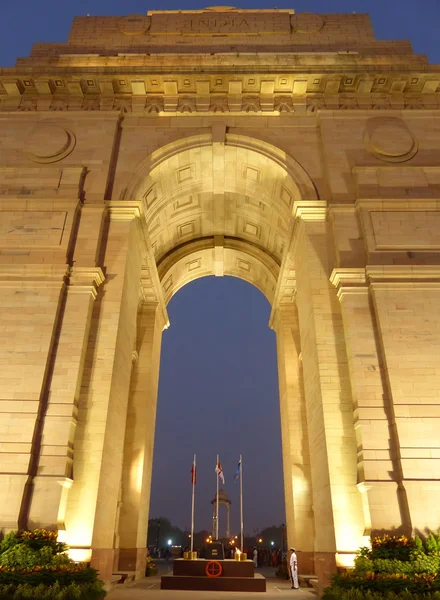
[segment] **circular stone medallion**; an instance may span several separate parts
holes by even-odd
[[[76,139],[73,132],[60,126],[51,124],[39,124],[30,134],[27,145],[27,150],[29,158],[34,162],[39,163],[50,163],[59,161],[67,157],[73,150],[76,144]]]
[[[415,138],[402,120],[395,118],[375,118],[368,121],[364,136],[364,142],[367,150],[370,154],[379,159],[388,162],[404,162],[412,158],[418,152],[418,145]]]
[[[316,14],[312,13],[305,12],[303,13],[298,13],[291,16],[291,24],[292,30],[296,33],[311,34],[319,32],[324,26],[325,22],[321,15]]]
[[[119,28],[121,32],[125,35],[136,36],[141,35],[145,33],[149,30],[151,23],[150,17],[145,15],[134,14],[124,17],[122,17],[119,22]]]

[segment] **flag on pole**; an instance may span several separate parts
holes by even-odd
[[[215,468],[215,471],[218,476],[221,480],[224,486],[225,482],[225,481],[222,467],[220,461],[218,461]]]
[[[191,484],[195,485],[196,483],[196,467],[194,461],[191,468]]]
[[[241,457],[240,459],[237,466],[234,478],[235,480],[239,480],[241,473]]]

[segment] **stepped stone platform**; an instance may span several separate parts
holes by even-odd
[[[262,575],[254,573],[254,565],[251,560],[241,561],[240,562],[230,559],[215,561],[221,565],[221,572],[218,576],[210,577],[206,574],[206,566],[212,561],[205,559],[190,560],[178,559],[173,562],[173,575],[166,575],[161,577],[161,589],[188,590],[213,591],[262,592],[266,592],[266,580]]]

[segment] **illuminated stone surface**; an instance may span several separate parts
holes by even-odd
[[[438,421],[440,414],[440,256],[439,219],[440,167],[439,69],[413,53],[409,42],[376,41],[367,16],[295,14],[290,10],[248,11],[216,6],[202,11],[151,11],[146,15],[76,18],[67,44],[35,44],[30,57],[19,59],[15,68],[0,70],[0,319],[1,343],[0,396],[0,526],[3,532],[23,526],[59,528],[77,556],[90,557],[107,581],[113,569],[142,571],[147,527],[161,335],[168,323],[166,303],[185,284],[206,274],[239,276],[262,290],[273,307],[270,325],[277,333],[283,454],[288,541],[300,550],[303,571],[315,569],[322,583],[338,564],[347,564],[370,531],[396,529],[405,532],[438,527],[440,449]]]

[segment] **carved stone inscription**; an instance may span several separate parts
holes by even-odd
[[[226,12],[175,15],[171,20],[168,15],[153,14],[151,26],[149,33],[153,35],[211,35],[216,34],[265,35],[276,33],[290,33],[290,17],[289,13],[250,13],[246,10],[246,14]]]

